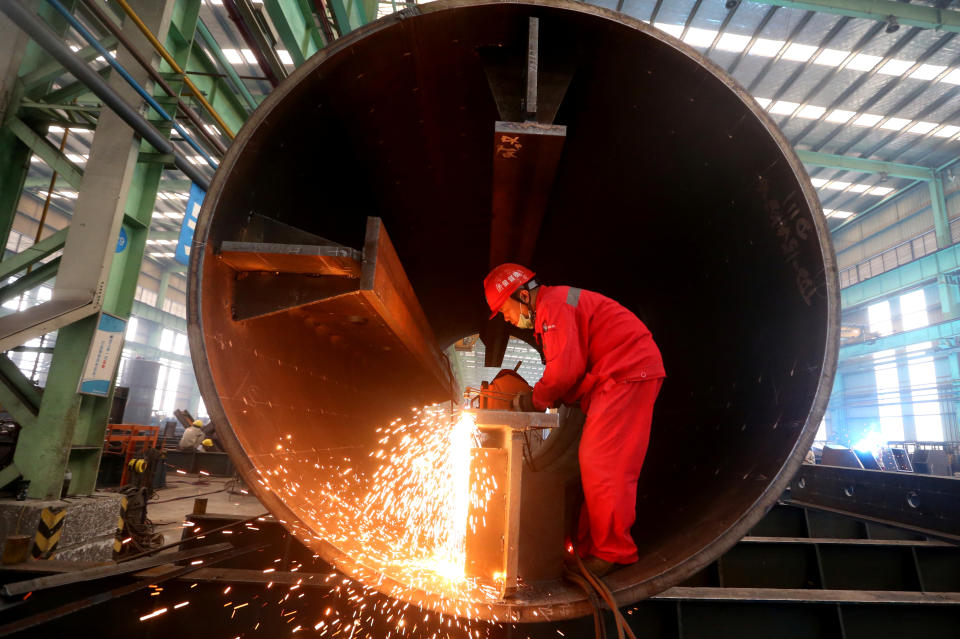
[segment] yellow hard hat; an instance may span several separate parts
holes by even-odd
[[[201,427],[203,426],[203,422],[199,419],[195,419],[197,420],[194,420],[192,425],[194,426]]]
[[[204,447],[212,447],[213,443],[212,439],[208,438],[206,438],[201,442]]]

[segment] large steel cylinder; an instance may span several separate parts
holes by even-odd
[[[370,345],[351,341],[352,317],[284,312],[246,320],[236,320],[237,273],[217,258],[222,242],[239,239],[254,218],[268,218],[355,249],[363,248],[366,216],[381,217],[441,349],[482,328],[488,315],[480,284],[490,265],[491,193],[494,123],[500,119],[482,52],[526,46],[530,16],[540,18],[540,61],[561,60],[572,76],[555,119],[568,131],[530,263],[542,282],[597,290],[629,307],[648,325],[660,346],[668,375],[656,407],[651,443],[639,485],[634,532],[641,560],[607,579],[622,603],[637,601],[684,581],[729,549],[774,503],[800,464],[824,415],[836,364],[839,306],[836,270],[828,229],[805,171],[783,136],[755,101],[722,70],[679,41],[627,16],[565,0],[506,2],[459,0],[414,7],[354,31],[308,60],[268,96],[237,135],[217,173],[200,214],[190,267],[189,318],[191,351],[204,402],[233,461],[263,503],[321,555],[349,572],[355,568],[342,546],[315,537],[299,500],[266,487],[262,478],[282,460],[286,470],[306,478],[315,452],[353,446],[359,459],[375,439],[374,428],[416,404],[402,360],[385,366]],[[591,610],[580,592],[560,583],[535,597],[486,607],[479,614],[529,621],[575,617]],[[434,606],[429,594],[401,595]]]

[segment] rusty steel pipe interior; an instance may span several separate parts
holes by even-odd
[[[355,450],[359,460],[374,443],[376,427],[416,406],[449,397],[440,362],[395,346],[379,318],[363,315],[366,302],[310,305],[338,288],[344,273],[320,275],[308,286],[301,271],[267,266],[247,272],[225,257],[224,242],[330,243],[359,252],[371,246],[367,217],[379,217],[424,314],[397,319],[387,299],[386,324],[428,323],[437,344],[419,346],[435,352],[470,334],[504,335],[498,319],[489,326],[481,283],[495,255],[525,258],[543,283],[569,284],[605,293],[631,309],[648,325],[661,348],[668,376],[657,404],[649,452],[639,484],[634,532],[641,560],[606,579],[621,603],[633,602],[683,582],[736,543],[777,499],[809,448],[825,409],[836,363],[839,303],[835,263],[826,224],[803,167],[772,122],[740,86],[695,51],[641,22],[601,9],[568,1],[506,2],[463,0],[423,5],[368,25],[322,50],[275,89],[238,134],[216,176],[200,214],[190,267],[189,316],[191,351],[202,394],[227,450],[256,495],[306,543],[348,573],[355,570],[350,551],[314,536],[298,502],[257,482],[282,454],[288,469],[308,484],[316,451]],[[520,95],[532,16],[539,19],[540,119],[567,129],[554,174],[520,180],[542,190],[543,202],[520,206],[507,226],[525,229],[527,244],[494,232],[494,124],[511,118],[506,104]],[[483,615],[539,622],[532,610],[547,611],[554,619],[584,615],[591,609],[581,592],[558,581],[518,600],[491,606]],[[404,597],[434,606],[428,594]],[[354,283],[367,275],[345,273]]]

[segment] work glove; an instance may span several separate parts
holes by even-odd
[[[520,393],[513,398],[512,403],[512,410],[519,412],[533,412],[536,410],[533,403],[532,395],[533,395],[532,391]]]

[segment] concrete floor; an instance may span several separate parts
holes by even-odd
[[[210,513],[238,515],[247,517],[261,514],[267,511],[252,494],[242,494],[239,490],[247,490],[242,481],[231,478],[176,474],[171,472],[167,476],[167,487],[158,490],[155,498],[150,501],[147,510],[147,515],[156,527],[156,531],[165,535],[165,543],[169,543],[180,537],[183,521],[193,509],[194,499],[199,497],[208,499],[206,512]]]

